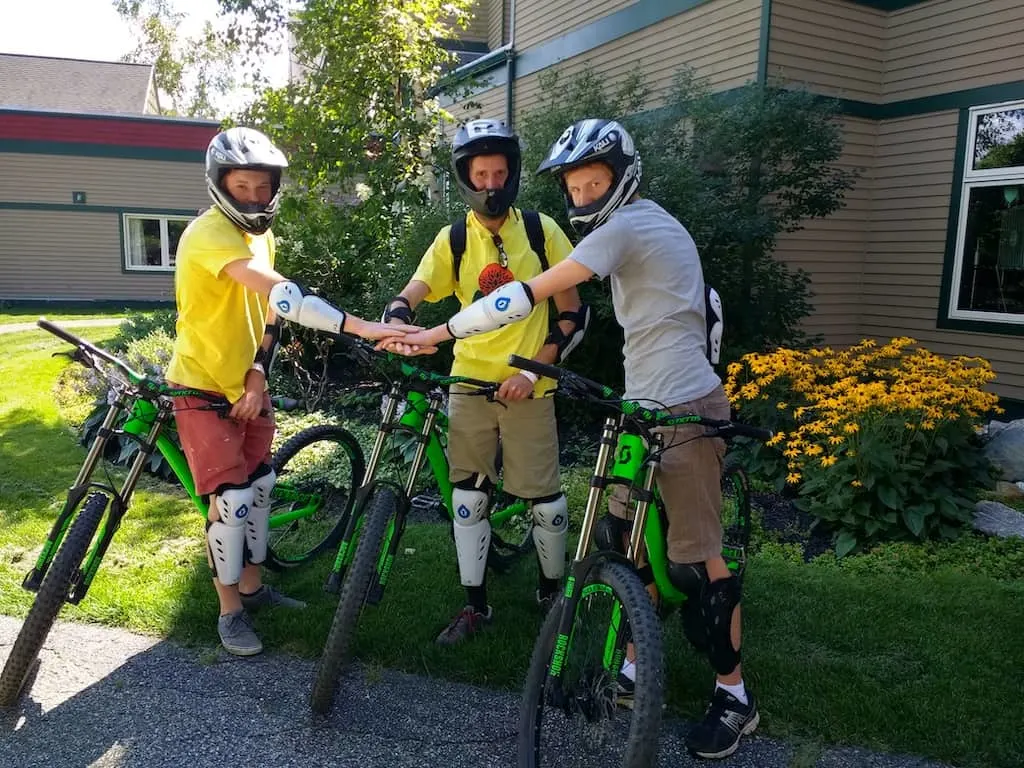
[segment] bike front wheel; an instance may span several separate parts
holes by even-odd
[[[81,510],[72,522],[54,559],[47,570],[32,606],[16,639],[6,663],[0,675],[0,707],[10,707],[16,702],[43,645],[69,593],[108,504],[109,498],[101,493],[93,493],[86,500]]]
[[[267,559],[266,564],[273,569],[280,570],[300,565],[338,544],[355,501],[355,491],[362,481],[365,470],[365,460],[357,439],[344,428],[334,425],[320,425],[302,431],[286,441],[273,457],[273,466],[278,478],[272,492]]]
[[[551,766],[603,766],[627,768],[648,768],[656,763],[663,699],[663,649],[661,625],[649,596],[636,572],[622,563],[604,562],[590,571],[574,609],[562,598],[551,610],[536,641],[521,704],[518,739],[518,765],[522,768],[547,768]],[[620,666],[631,648],[637,676],[631,693],[620,678]],[[559,634],[559,624],[563,610],[574,610],[569,634]]]
[[[315,675],[310,704],[313,711],[321,715],[328,711],[333,701],[338,678],[349,660],[359,618],[368,596],[386,579],[390,565],[387,561],[387,554],[395,537],[401,534],[399,516],[400,497],[392,487],[377,485],[365,505],[365,513],[351,567],[347,571],[336,610]],[[379,601],[381,595],[375,595],[373,602]]]

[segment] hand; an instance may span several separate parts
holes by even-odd
[[[262,409],[266,381],[263,373],[251,368],[246,375],[244,392],[240,398],[233,404],[228,417],[243,421],[258,417]]]
[[[439,344],[451,338],[445,325],[441,325],[434,328],[391,338],[385,338],[377,345],[377,349],[405,355],[432,354],[436,352]]]
[[[527,399],[533,394],[534,388],[534,383],[528,378],[520,374],[514,374],[502,383],[497,393],[497,398],[507,401],[515,401]]]
[[[402,337],[406,334],[414,334],[423,330],[421,326],[406,325],[401,323],[394,324],[366,321],[350,330],[365,339],[370,340],[377,340],[381,339]]]

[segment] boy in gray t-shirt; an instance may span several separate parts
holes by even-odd
[[[570,221],[583,238],[566,260],[526,283],[510,283],[452,317],[446,325],[400,338],[396,347],[409,353],[430,352],[442,341],[487,332],[528,316],[533,305],[595,276],[610,278],[615,315],[624,330],[625,397],[715,419],[729,419],[729,404],[719,380],[707,359],[705,287],[697,249],[687,230],[658,204],[636,197],[641,174],[640,158],[627,131],[616,121],[589,119],[571,125],[553,145],[537,172],[556,174],[565,194]],[[740,665],[740,589],[721,555],[722,544],[720,479],[725,448],[721,438],[699,438],[704,428],[692,424],[667,434],[672,445],[663,453],[657,480],[668,517],[669,578],[688,598],[683,619],[687,638],[707,654],[718,678],[705,718],[686,737],[690,751],[703,758],[721,758],[734,753],[742,736],[755,731],[760,718],[754,697],[744,685]],[[597,539],[614,547],[629,529],[624,491],[609,498],[610,515],[602,520]],[[621,683],[628,691],[631,666],[627,661]]]

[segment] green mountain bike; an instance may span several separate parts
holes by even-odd
[[[654,482],[661,451],[674,444],[652,428],[698,423],[706,428],[701,438],[741,436],[769,440],[771,432],[733,422],[712,420],[695,415],[676,415],[619,398],[613,390],[569,371],[513,356],[509,364],[557,380],[559,394],[593,403],[612,411],[605,421],[578,544],[562,597],[547,617],[537,638],[524,688],[518,735],[518,765],[522,768],[546,766],[622,766],[626,768],[648,768],[656,763],[663,699],[663,654],[661,619],[687,600],[668,579],[664,508]],[[747,480],[741,469],[727,460],[723,477],[723,556],[730,569],[742,579],[750,533],[750,507]],[[634,518],[626,556],[610,551],[590,551],[604,490],[615,483],[629,486]],[[619,687],[618,676],[630,644],[633,648],[636,676],[634,692],[627,697]],[[648,590],[650,581],[657,588],[657,608]]]
[[[163,456],[204,518],[209,506],[197,492],[184,455],[169,435],[173,428],[173,397],[189,395],[206,399],[210,404],[201,407],[226,415],[232,406],[225,400],[212,399],[201,391],[172,389],[135,371],[119,359],[42,318],[37,325],[76,347],[68,356],[74,361],[95,370],[110,385],[111,405],[33,567],[21,586],[37,594],[0,676],[0,707],[9,707],[18,699],[56,617],[65,603],[78,604],[85,597],[127,509],[140,476],[157,451]],[[365,461],[357,439],[339,426],[317,426],[291,437],[272,458],[278,481],[273,489],[267,564],[278,568],[293,567],[336,545],[354,504],[353,487],[364,472]],[[134,440],[140,447],[120,487],[91,479],[112,437]],[[274,406],[285,411],[299,406],[297,401],[276,397]]]
[[[411,365],[400,356],[375,351],[371,344],[346,337],[349,353],[362,364],[372,368],[385,382],[382,414],[369,459],[363,485],[358,492],[356,508],[347,525],[327,587],[340,590],[340,599],[316,672],[310,703],[313,712],[324,713],[330,708],[341,671],[349,659],[358,621],[364,606],[380,604],[392,568],[421,470],[427,466],[441,497],[438,513],[450,523],[453,515],[452,489],[446,452],[447,417],[444,410],[447,387],[458,387],[451,397],[479,396],[493,399],[501,384],[457,376],[441,375]],[[504,495],[499,484],[493,497],[490,515],[492,537],[487,566],[496,571],[504,571],[515,559],[532,550],[532,526],[516,524],[529,517],[527,502]],[[388,439],[394,436],[408,436],[416,447],[406,471],[404,484],[378,478],[378,470]]]

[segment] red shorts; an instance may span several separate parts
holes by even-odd
[[[195,409],[210,403],[199,397],[174,397],[175,418],[180,439],[198,494],[211,494],[222,484],[244,485],[260,465],[271,461],[271,445],[276,430],[269,394],[265,394],[263,406],[269,414],[246,421],[220,417],[219,412]]]

